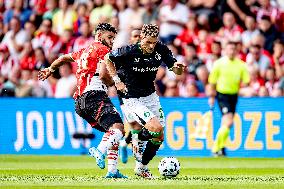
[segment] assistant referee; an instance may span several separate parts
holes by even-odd
[[[222,113],[222,122],[217,134],[213,145],[212,152],[214,156],[226,156],[225,149],[225,144],[230,132],[230,129],[233,125],[233,119],[238,99],[238,93],[241,85],[246,86],[249,82],[249,75],[246,64],[241,60],[237,56],[237,44],[231,41],[226,44],[225,49],[225,56],[222,57],[214,62],[213,68],[209,76],[209,89],[208,93],[209,97],[209,106],[213,108],[215,99],[216,98],[220,109]]]

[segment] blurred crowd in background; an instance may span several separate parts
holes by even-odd
[[[28,0],[0,0],[0,96],[30,97],[53,97],[60,98],[71,97],[76,87],[76,64],[65,64],[47,80],[43,82],[37,79],[38,70],[48,67],[58,56],[78,50],[89,45],[93,40],[92,31],[99,22],[108,22],[117,27],[118,33],[115,40],[114,49],[128,44],[131,31],[140,27],[145,23],[157,23],[160,28],[160,40],[172,50],[178,61],[183,62],[188,66],[186,72],[182,75],[177,77],[166,68],[162,66],[158,71],[156,85],[160,96],[175,97],[201,97],[206,96],[206,87],[208,83],[208,75],[215,61],[223,55],[224,44],[229,40],[235,41],[238,45],[238,57],[247,64],[251,79],[249,86],[240,89],[240,95],[247,97],[257,96],[262,97],[270,96],[275,97],[284,96],[284,0],[185,0],[181,1],[175,0]],[[109,89],[110,96],[116,96],[115,89]]]

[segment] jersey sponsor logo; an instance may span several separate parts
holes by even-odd
[[[152,61],[152,58],[147,59],[146,57],[144,60],[145,62],[149,62]]]
[[[154,72],[158,70],[158,67],[149,67],[143,68],[133,67],[132,70],[136,72]]]

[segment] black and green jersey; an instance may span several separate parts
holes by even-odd
[[[114,63],[119,77],[125,84],[128,90],[128,94],[122,94],[122,98],[135,98],[144,97],[152,94],[155,90],[154,82],[158,68],[163,63],[167,64],[168,69],[172,67],[176,61],[172,53],[168,48],[168,47],[160,42],[158,42],[155,47],[154,51],[150,54],[143,54],[140,44],[134,44],[119,48],[110,52],[109,55],[109,59]]]

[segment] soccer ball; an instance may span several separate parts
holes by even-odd
[[[180,164],[178,160],[176,158],[172,157],[166,157],[162,159],[159,164],[158,169],[160,173],[162,176],[170,178],[171,177],[175,177],[179,174],[180,168]]]

